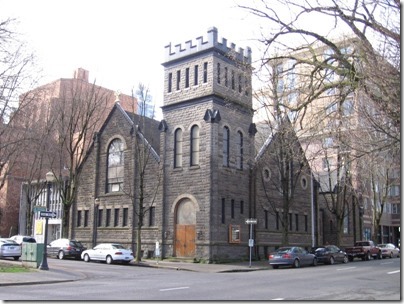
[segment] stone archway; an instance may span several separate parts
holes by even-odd
[[[195,250],[196,228],[196,211],[193,202],[189,199],[184,199],[179,202],[176,210],[175,233],[175,256],[180,257],[185,257],[187,258],[195,256]]]

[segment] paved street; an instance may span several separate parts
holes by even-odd
[[[50,272],[37,271],[23,275],[27,278],[41,276],[45,280],[48,275],[49,281],[42,284],[32,284],[1,286],[2,300],[198,300],[241,300],[245,301],[272,300],[276,299],[289,301],[304,300],[401,300],[400,259],[390,259],[352,262],[347,264],[325,265],[297,269],[285,268],[275,270],[270,268],[265,261],[253,264],[250,269],[248,262],[239,264],[203,264],[166,262],[144,261],[144,267],[129,265],[108,265],[104,263],[85,263],[81,261],[49,259]],[[6,284],[6,280],[11,281],[14,274],[1,274],[0,282]],[[52,276],[60,281],[64,278],[64,282],[54,283],[50,280]]]

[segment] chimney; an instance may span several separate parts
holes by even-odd
[[[86,70],[82,68],[78,68],[78,69],[74,71],[74,79],[78,79],[88,82],[89,75],[89,71]]]

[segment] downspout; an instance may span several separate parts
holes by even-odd
[[[97,243],[97,225],[98,227],[97,221],[98,205],[99,201],[98,194],[99,179],[100,157],[100,147],[99,143],[100,139],[99,134],[100,133],[96,132],[93,139],[94,141],[94,145],[96,156],[96,162],[94,170],[94,185],[93,200],[94,198],[93,207],[93,216],[92,247],[95,247]]]
[[[160,156],[162,153],[162,157],[160,157],[160,162],[158,165],[159,170],[161,170],[161,174],[162,181],[161,179],[162,191],[162,210],[161,216],[162,220],[161,231],[161,250],[160,259],[165,258],[167,250],[167,244],[169,236],[169,230],[166,226],[166,212],[167,196],[166,191],[167,193],[166,178],[166,166],[167,158],[166,160],[167,132],[168,127],[165,120],[162,120],[159,125],[160,137]]]
[[[312,217],[311,215],[312,221],[312,227],[311,231],[312,247],[315,247],[316,243],[315,236],[315,215],[314,196],[314,179],[312,171],[311,174],[311,209]]]

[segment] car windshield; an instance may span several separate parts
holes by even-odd
[[[277,253],[287,253],[291,252],[291,249],[293,248],[287,247],[281,247],[283,248],[279,248],[277,251]]]
[[[74,240],[70,241],[70,245],[76,247],[83,247],[83,245],[78,241],[72,241]]]

